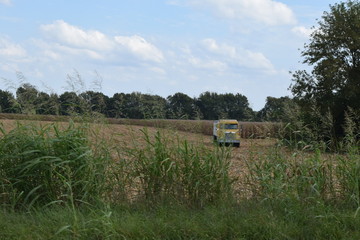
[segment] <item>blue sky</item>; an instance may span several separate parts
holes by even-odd
[[[159,95],[165,97],[180,91],[194,98],[206,91],[222,93],[241,93],[248,98],[250,105],[254,110],[260,110],[264,105],[267,96],[279,97],[290,96],[288,88],[291,83],[290,71],[309,68],[301,64],[300,50],[309,38],[311,27],[316,25],[323,12],[329,10],[329,6],[339,1],[329,0],[278,0],[116,0],[79,0],[75,1],[57,0],[0,0],[0,88],[10,90],[25,81],[37,86],[41,91],[61,93],[70,90],[80,91],[89,90],[100,91],[109,96],[119,92],[129,93],[135,91]],[[85,85],[76,85],[77,72]],[[21,72],[25,78],[18,78],[16,72]]]

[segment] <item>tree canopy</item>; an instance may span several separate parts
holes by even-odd
[[[304,70],[296,71],[293,75],[293,83],[290,88],[295,98],[300,104],[305,112],[309,112],[311,108],[315,106],[320,112],[323,115],[329,111],[333,117],[337,136],[344,133],[343,126],[345,119],[345,112],[351,109],[355,111],[360,111],[360,5],[359,1],[350,1],[333,4],[335,5],[330,6],[330,11],[326,11],[318,22],[318,26],[311,35],[309,43],[305,45],[302,54],[305,63],[312,67],[311,74]]]
[[[9,92],[0,90],[0,112],[10,112],[32,114],[73,115],[95,113],[100,114],[106,117],[115,118],[150,119],[200,119],[213,120],[221,118],[232,118],[240,120],[251,120],[255,115],[254,111],[250,108],[247,98],[240,94],[234,94],[230,93],[222,94],[206,92],[197,97],[192,98],[185,94],[179,92],[164,98],[158,95],[144,94],[139,92],[125,93],[115,93],[111,98],[100,92],[90,91],[79,92],[71,91],[67,91],[59,95],[53,93],[49,94],[40,91],[34,86],[28,83],[23,83],[16,89],[16,98]]]

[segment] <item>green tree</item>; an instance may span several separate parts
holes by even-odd
[[[16,98],[21,110],[21,113],[30,114],[35,114],[36,112],[36,103],[38,96],[39,93],[35,86],[32,85],[28,83],[23,83],[16,91]]]
[[[67,115],[80,114],[84,111],[81,108],[80,99],[76,93],[74,92],[65,92],[59,96],[60,112],[61,115]]]
[[[82,102],[83,108],[87,110],[87,112],[96,112],[104,114],[106,114],[107,109],[107,105],[108,97],[102,93],[101,92],[87,91],[85,92],[80,94],[79,97],[80,97]]]
[[[16,112],[15,105],[14,106],[15,100],[13,95],[11,92],[0,90],[0,112],[5,113],[12,113]]]
[[[39,92],[35,101],[36,114],[53,115],[59,115],[60,104],[59,103],[57,94],[50,94],[50,95],[44,92]]]
[[[291,98],[287,97],[282,97],[278,98],[272,97],[268,96],[270,97],[267,97],[265,106],[257,113],[258,118],[263,121],[280,122],[289,122],[288,109],[294,107],[295,103],[294,102]]]
[[[193,119],[196,117],[195,106],[195,102],[192,98],[185,94],[179,92],[169,96],[167,98],[167,117],[171,119]]]
[[[200,95],[196,102],[196,104],[202,113],[204,118],[208,120],[213,120],[223,118],[229,118],[241,120],[252,120],[254,114],[253,110],[249,106],[248,99],[244,96],[245,95],[228,93],[224,94],[220,94],[209,92],[205,92]]]
[[[207,92],[200,94],[196,102],[196,104],[202,113],[205,120],[215,120],[221,118],[221,114],[222,110],[220,106],[219,105],[219,98],[217,93],[209,92],[207,90]]]
[[[309,43],[305,45],[302,55],[306,64],[310,65],[313,69],[311,73],[304,71],[296,71],[293,75],[293,83],[290,88],[295,98],[301,106],[305,116],[304,120],[309,122],[311,119],[311,108],[315,107],[319,110],[321,115],[325,115],[329,111],[333,118],[337,136],[345,134],[343,128],[345,112],[350,108],[357,112],[360,112],[360,5],[359,1],[347,1],[330,6],[330,11],[323,14],[318,26],[311,35]]]
[[[107,108],[108,116],[114,118],[124,118],[125,116],[125,94],[123,93],[116,93],[108,100],[107,104]]]
[[[166,117],[166,100],[162,97],[157,95],[143,94],[141,99],[142,103],[143,118],[150,119],[162,119]]]
[[[124,117],[134,119],[143,119],[144,117],[144,109],[142,97],[144,96],[139,92],[134,92],[130,94],[125,94],[124,99],[124,104],[123,113]]]

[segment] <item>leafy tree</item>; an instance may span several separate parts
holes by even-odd
[[[75,113],[81,114],[83,111],[80,106],[80,99],[76,93],[74,92],[65,92],[59,96],[60,110],[60,114],[63,115],[68,115],[77,114]]]
[[[230,93],[225,94],[221,94],[206,92],[201,94],[197,100],[196,104],[199,108],[203,115],[204,119],[213,120],[223,118],[231,118],[241,120],[251,120],[254,114],[252,110],[249,106],[248,101],[246,97],[240,94],[235,95]]]
[[[36,113],[36,114],[53,115],[59,115],[60,105],[59,103],[57,94],[50,94],[50,95],[44,92],[39,92],[35,101]]]
[[[278,98],[272,97],[268,96],[270,97],[267,97],[265,106],[257,113],[259,119],[263,121],[280,122],[289,122],[288,109],[294,107],[295,103],[294,102],[291,98],[287,97],[282,97]]]
[[[114,118],[124,118],[125,116],[125,94],[123,93],[116,93],[108,100],[107,104],[107,108],[108,116]]]
[[[142,103],[143,118],[150,119],[162,119],[166,117],[166,101],[163,97],[156,95],[143,94],[141,99]]]
[[[124,109],[123,107],[124,112],[123,113],[126,118],[141,119],[145,118],[144,117],[144,112],[143,105],[142,94],[139,92],[134,92],[130,94],[125,94],[124,99]]]
[[[82,101],[83,109],[87,111],[88,112],[96,112],[104,114],[106,114],[108,97],[107,96],[100,92],[88,91],[85,92],[80,94],[79,98],[80,97]]]
[[[169,96],[167,98],[167,117],[171,119],[194,119],[196,114],[195,109],[195,102],[192,98],[185,94],[179,92]]]
[[[243,120],[250,120],[252,119],[254,114],[252,110],[249,106],[248,100],[245,96],[238,93],[234,95],[235,94],[226,93],[228,94],[223,94],[219,95],[220,100],[220,107],[222,110],[222,114],[226,113],[227,118]]]
[[[35,86],[32,85],[28,83],[23,83],[16,91],[16,98],[21,110],[21,113],[31,114],[35,114],[36,112],[36,103],[38,96],[39,93]]]
[[[11,92],[0,90],[0,112],[5,113],[12,113],[16,112],[15,105],[14,106],[15,100],[13,95]]]
[[[302,71],[296,71],[293,75],[293,83],[290,88],[295,98],[303,109],[305,121],[311,121],[310,110],[315,106],[323,116],[329,110],[334,119],[334,123],[337,135],[341,136],[344,132],[343,128],[345,112],[350,108],[359,112],[360,108],[360,5],[359,1],[348,1],[332,5],[329,12],[324,12],[318,26],[311,35],[310,42],[306,44],[302,53],[305,63],[313,67],[312,72]]]
[[[207,90],[207,92],[200,94],[196,102],[196,104],[199,108],[203,115],[204,119],[209,120],[215,120],[220,118],[221,112],[221,108],[219,108],[219,103],[218,94],[216,93],[208,92]]]

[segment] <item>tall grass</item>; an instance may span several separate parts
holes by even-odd
[[[138,201],[142,199],[151,203],[158,202],[174,202],[194,207],[202,207],[208,204],[211,204],[230,199],[232,193],[231,188],[232,180],[229,175],[230,159],[230,150],[225,148],[215,147],[213,150],[202,145],[194,145],[174,135],[167,134],[163,131],[157,131],[153,137],[146,129],[142,130],[143,138],[134,142],[135,146],[126,147],[124,160],[130,168],[133,185],[131,187],[136,189]],[[140,142],[144,146],[138,146]]]
[[[2,136],[0,143],[0,175],[1,197],[0,201],[2,206],[10,206],[13,208],[30,208],[35,205],[40,206],[57,203],[64,204],[76,204],[92,202],[101,196],[104,184],[105,168],[108,160],[106,154],[95,154],[91,148],[87,138],[87,129],[84,125],[80,126],[75,126],[72,122],[64,129],[55,124],[45,125],[44,126],[18,123],[14,129],[8,132],[1,128]]]
[[[331,114],[330,110],[324,114],[321,114],[320,110],[313,106],[306,116],[298,110],[290,111],[289,114],[289,122],[279,132],[279,137],[284,145],[297,149],[309,149],[313,151],[316,149],[320,149],[321,151],[338,152],[346,153],[352,148],[360,146],[360,120],[359,115],[357,112],[350,108],[345,111],[344,123],[341,126],[335,122],[335,118]],[[307,119],[307,124],[302,120],[303,119]]]
[[[228,174],[230,163],[230,150],[225,148],[209,148],[203,145],[194,145],[172,134],[167,134],[163,131],[157,131],[153,137],[146,129],[142,130],[143,137],[139,140],[133,139],[133,145],[122,147],[114,142],[115,138],[111,136],[103,136],[98,127],[94,124],[75,124],[71,121],[68,125],[50,124],[41,125],[37,124],[23,124],[19,123],[10,131],[1,128],[2,137],[0,143],[0,186],[1,192],[0,205],[14,209],[24,208],[29,209],[33,207],[52,204],[69,205],[73,206],[85,203],[90,204],[97,200],[119,203],[131,202],[135,200],[153,203],[159,201],[169,201],[196,207],[201,207],[231,198],[232,181]]]
[[[246,163],[248,169],[244,184],[248,186],[251,193],[251,198],[259,200],[284,201],[301,204],[311,204],[330,205],[336,208],[341,206],[350,209],[354,211],[360,207],[360,156],[359,152],[350,152],[343,154],[334,154],[322,153],[319,149],[312,153],[297,151],[291,156],[283,149],[279,148],[275,148],[265,156],[256,160],[252,159],[248,159]]]
[[[11,130],[1,128],[0,157],[0,238],[9,239],[227,239],[357,239],[360,235],[359,213],[360,205],[360,155],[358,146],[348,146],[349,151],[339,154],[330,154],[318,148],[312,152],[287,149],[280,145],[269,148],[266,154],[259,154],[265,150],[253,147],[251,154],[244,155],[245,149],[235,149],[190,142],[178,136],[174,131],[161,129],[153,130],[145,128],[124,140],[122,134],[104,135],[103,130],[109,126],[100,124],[70,124],[18,124]],[[239,181],[229,174],[233,152],[249,158],[240,158],[243,162]],[[233,182],[238,181],[239,192],[243,194],[234,199]]]

